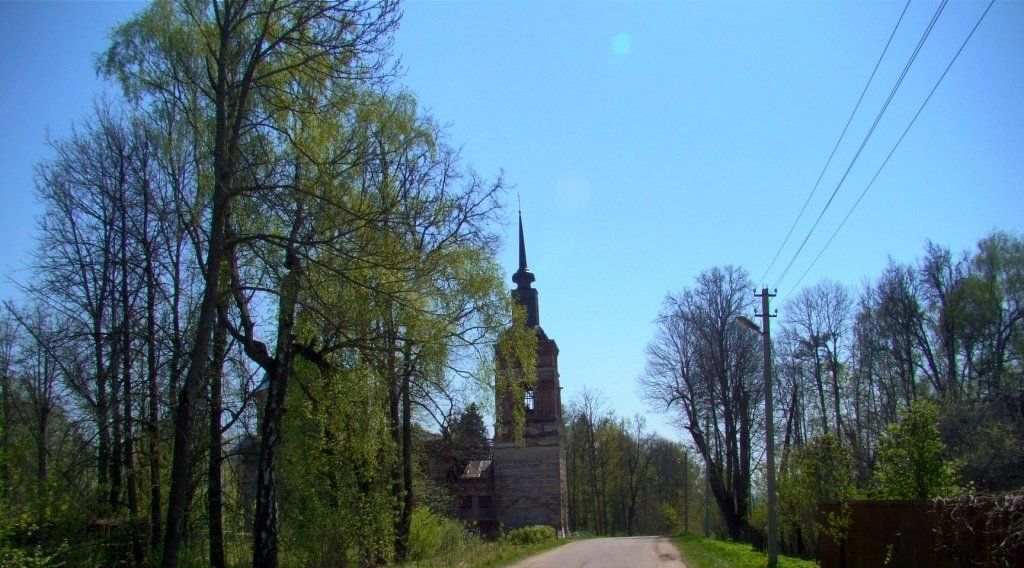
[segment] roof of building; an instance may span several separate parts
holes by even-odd
[[[470,460],[460,476],[461,479],[486,478],[493,477],[494,473],[492,464],[492,460]]]

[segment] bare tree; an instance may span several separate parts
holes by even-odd
[[[841,401],[843,397],[840,391],[840,373],[844,362],[852,304],[849,292],[838,283],[825,281],[803,290],[785,306],[785,325],[789,333],[787,339],[796,346],[788,352],[797,359],[794,363],[803,360],[807,365],[798,364],[791,368],[795,370],[808,366],[813,386],[818,394],[819,412],[822,428],[825,433],[830,432],[828,416],[831,412],[832,423],[838,433],[843,433]],[[830,400],[826,403],[826,383],[828,387],[828,396]]]
[[[750,279],[746,272],[735,267],[709,269],[698,276],[694,287],[668,296],[658,320],[657,335],[647,348],[647,366],[641,382],[645,396],[655,409],[677,411],[679,422],[689,433],[708,467],[711,488],[732,538],[739,538],[747,533],[752,461],[752,443],[762,424],[758,422],[761,386],[760,347],[756,336],[734,324],[735,318],[753,311]],[[710,420],[710,431],[704,424]]]

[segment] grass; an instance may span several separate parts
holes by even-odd
[[[767,566],[767,555],[754,549],[748,544],[716,540],[689,534],[685,534],[676,537],[676,543],[688,568],[763,568]],[[811,561],[779,555],[777,568],[817,568],[817,563]]]
[[[540,553],[577,540],[572,538],[566,538],[525,545],[517,545],[504,541],[492,541],[474,540],[460,550],[422,561],[400,565],[407,568],[494,568],[506,565],[529,556]]]

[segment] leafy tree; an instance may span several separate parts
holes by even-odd
[[[472,460],[488,459],[491,454],[490,438],[485,425],[483,417],[475,403],[471,403],[465,411],[453,418],[448,429],[451,442],[452,455],[457,465]]]
[[[779,476],[778,493],[781,532],[784,539],[790,541],[789,546],[801,555],[812,555],[816,551],[818,530],[842,531],[846,522],[842,514],[825,519],[819,525],[818,510],[820,503],[831,501],[839,501],[841,512],[843,503],[857,496],[853,460],[848,448],[836,434],[822,434],[812,439],[805,445],[795,450],[788,458]]]
[[[873,482],[875,494],[882,498],[895,499],[928,499],[946,495],[955,491],[959,463],[946,457],[946,446],[941,439],[938,428],[938,407],[933,403],[921,400],[910,404],[902,413],[898,421],[890,424],[882,435],[878,450],[878,461]]]
[[[240,197],[274,199],[274,193],[253,195],[253,190],[281,187],[278,157],[290,158],[298,166],[293,136],[302,138],[301,124],[329,123],[350,85],[382,76],[397,15],[394,3],[301,2],[293,3],[226,1],[210,3],[158,1],[115,30],[113,44],[102,59],[102,69],[119,80],[128,95],[170,108],[191,119],[205,186],[200,190],[209,212],[200,248],[205,250],[202,294],[191,355],[175,414],[175,437],[166,532],[162,562],[165,567],[175,566],[179,560],[189,493],[194,410],[210,352],[220,298],[224,292],[222,264],[233,258],[235,214],[246,212]],[[276,242],[285,267],[279,286],[278,342],[273,351],[253,339],[251,320],[242,320],[247,354],[272,375],[260,458],[254,558],[255,565],[278,565],[276,496],[273,481],[274,449],[278,441],[288,371],[295,351],[289,343],[294,322],[300,265],[294,239],[305,228],[304,199],[301,191],[284,195],[283,205],[292,211],[291,222],[280,235],[290,236]],[[233,278],[235,300],[246,292]],[[249,306],[239,305],[243,317]]]
[[[291,556],[313,565],[375,564],[392,558],[394,504],[391,489],[392,472],[396,454],[390,434],[383,386],[365,366],[353,359],[324,373],[303,360],[297,361],[294,378],[301,388],[290,390],[281,453],[281,513],[289,521],[283,524],[283,543]]]

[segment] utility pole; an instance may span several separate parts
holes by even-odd
[[[768,540],[767,547],[769,568],[777,565],[777,515],[774,446],[772,348],[770,329],[770,318],[774,317],[769,308],[770,298],[777,294],[769,294],[767,288],[762,288],[760,296],[762,303],[762,311],[761,315],[763,328],[764,380],[765,413],[766,419],[767,486],[768,498]]]
[[[766,474],[767,492],[767,512],[768,530],[767,541],[768,567],[775,567],[777,563],[777,517],[774,446],[773,392],[772,381],[772,348],[770,330],[770,318],[778,315],[770,313],[770,298],[775,297],[777,293],[769,293],[767,288],[762,288],[761,294],[754,290],[754,296],[761,298],[761,313],[754,316],[762,318],[762,323],[760,327],[744,316],[737,316],[736,321],[742,325],[759,333],[763,340],[763,367],[765,410],[767,470]]]
[[[683,471],[684,493],[684,532],[689,534],[689,478],[688,471],[689,469],[688,454],[684,449],[683,464],[684,466]]]
[[[705,460],[705,480],[704,503],[704,537],[710,536],[710,465],[711,445],[708,441],[707,448],[708,459]],[[710,415],[706,418],[705,425],[706,423],[705,436],[710,432]]]

